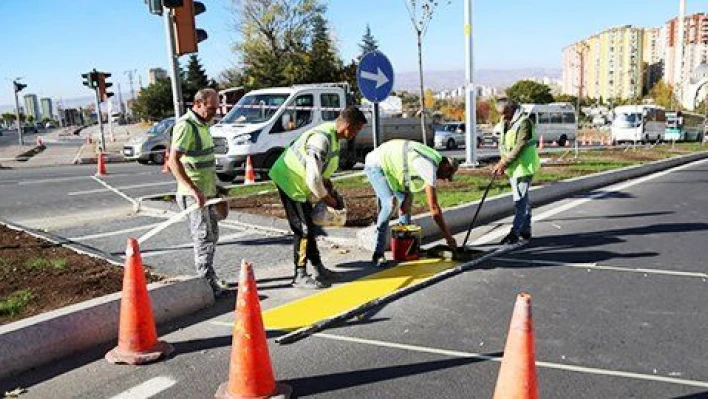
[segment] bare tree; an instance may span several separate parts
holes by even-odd
[[[409,14],[414,31],[416,35],[418,52],[419,76],[420,85],[419,89],[420,105],[420,113],[423,144],[428,144],[426,138],[426,120],[424,98],[424,87],[422,61],[422,41],[426,34],[430,23],[432,21],[435,11],[439,4],[439,0],[403,0]],[[448,6],[451,2],[450,0],[447,2]]]

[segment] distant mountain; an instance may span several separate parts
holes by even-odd
[[[491,69],[480,69],[475,72],[475,83],[481,85],[504,88],[510,86],[517,81],[526,78],[540,78],[547,77],[558,79],[562,76],[562,69],[534,68],[529,68],[525,69],[511,69],[507,70]],[[465,79],[465,70],[458,70],[456,71],[425,71],[424,80],[424,87],[430,88],[434,91],[453,89],[464,85]],[[417,72],[404,72],[396,74],[395,81],[395,90],[403,90],[414,91],[418,90],[419,78]]]

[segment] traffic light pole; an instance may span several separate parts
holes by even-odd
[[[174,32],[172,26],[173,20],[172,22],[173,11],[169,8],[164,8],[163,12],[163,16],[165,24],[167,44],[168,53],[168,57],[170,65],[171,83],[172,87],[173,99],[175,118],[179,118],[182,114],[182,97],[181,82],[177,59]]]
[[[95,94],[96,106],[96,110],[99,128],[100,134],[100,152],[102,153],[106,151],[104,132],[104,130],[101,116],[100,101],[99,97],[98,88],[94,89]]]
[[[13,83],[13,88],[15,98],[16,112],[16,117],[18,133],[19,143],[22,147],[23,143],[23,139],[22,124],[20,118],[20,111],[19,106],[18,93],[14,88],[15,88]]]

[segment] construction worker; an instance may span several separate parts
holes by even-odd
[[[529,192],[534,174],[540,169],[540,161],[537,149],[538,140],[533,122],[525,115],[521,111],[519,104],[506,98],[497,99],[497,107],[502,115],[503,129],[499,144],[501,158],[492,171],[497,175],[506,174],[510,181],[515,208],[515,215],[510,232],[502,239],[501,244],[513,244],[522,239],[527,240],[531,239],[531,209],[529,197]]]
[[[198,91],[195,96],[193,107],[177,120],[173,129],[171,148],[168,165],[178,184],[177,193],[177,202],[182,211],[195,204],[199,207],[188,214],[188,222],[194,246],[194,257],[197,274],[207,280],[216,297],[226,296],[230,293],[217,278],[213,266],[215,248],[219,235],[217,216],[214,205],[204,207],[206,201],[217,196],[214,146],[209,130],[209,125],[219,106],[217,92],[209,87]]]
[[[323,266],[317,244],[312,215],[313,205],[321,200],[334,209],[341,206],[332,194],[332,184],[329,180],[339,165],[339,139],[353,139],[367,122],[365,115],[357,108],[351,106],[342,110],[336,121],[322,124],[304,133],[289,146],[270,169],[269,176],[276,185],[292,231],[294,235],[294,255],[295,271],[292,283],[293,287],[307,289],[316,289],[327,288],[336,277],[335,273]],[[306,268],[308,260],[313,266],[313,275],[308,274]]]
[[[451,180],[458,168],[457,161],[449,157],[444,157],[434,149],[417,142],[405,140],[392,140],[384,143],[367,155],[365,161],[365,171],[372,186],[376,193],[379,206],[374,253],[372,259],[372,267],[386,267],[385,253],[389,221],[397,205],[399,209],[399,224],[411,224],[411,206],[414,192],[425,191],[430,212],[451,249],[456,250],[457,244],[445,221],[437,199],[436,179]]]

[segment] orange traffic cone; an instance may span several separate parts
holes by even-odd
[[[97,161],[97,171],[95,175],[98,176],[102,176],[107,175],[106,166],[106,161],[105,154],[102,152],[98,154]]]
[[[168,163],[169,159],[169,149],[168,147],[165,151],[163,160],[162,173],[169,173],[170,171]]]
[[[255,182],[255,174],[250,154],[247,158],[245,174],[244,184],[254,184]]]
[[[174,349],[169,343],[158,341],[152,309],[147,287],[137,240],[129,237],[126,253],[120,315],[118,346],[105,355],[106,360],[112,363],[124,363],[133,365],[149,363],[172,353]]]
[[[545,145],[543,136],[542,135],[539,137],[539,141],[538,150],[543,150]]]
[[[270,359],[255,280],[252,268],[252,264],[242,261],[238,289],[238,295],[236,303],[236,319],[233,330],[232,347],[229,376],[228,382],[221,384],[214,396],[218,399],[257,398],[289,398],[292,393],[292,387],[281,383],[276,383]]]
[[[531,296],[527,293],[520,293],[517,298],[512,317],[502,362],[493,398],[496,399],[513,398],[534,399],[538,398],[538,393],[535,362],[533,324],[531,310]]]

